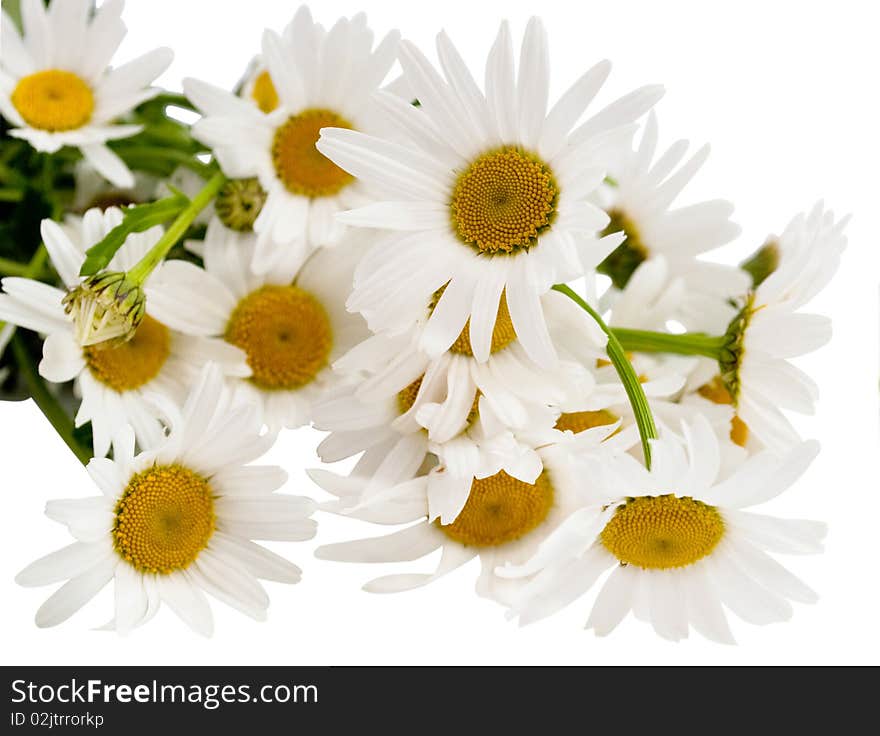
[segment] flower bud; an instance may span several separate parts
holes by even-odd
[[[232,179],[227,181],[220,190],[215,201],[215,210],[218,217],[225,226],[233,230],[241,232],[248,232],[252,230],[255,221],[261,212],[267,196],[256,177],[247,179]]]
[[[120,272],[104,272],[90,277],[78,286],[70,290],[63,300],[66,313],[72,316],[74,323],[74,337],[81,346],[113,347],[125,343],[133,337],[145,314],[146,298],[141,286],[128,278],[127,274]]]

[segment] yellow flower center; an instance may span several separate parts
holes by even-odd
[[[708,383],[698,389],[699,395],[708,400],[716,404],[723,405],[733,405],[733,399],[729,391],[724,384],[720,376],[716,376]],[[730,432],[730,440],[741,447],[745,447],[749,438],[749,430],[747,425],[735,414],[731,421]]]
[[[255,78],[251,93],[252,98],[262,112],[268,114],[275,110],[279,104],[279,96],[270,75],[268,71],[264,70]]]
[[[50,69],[37,72],[20,79],[11,96],[11,101],[27,124],[34,128],[51,132],[57,132],[77,129],[88,123],[92,116],[95,105],[94,96],[88,84],[81,78],[72,72],[55,69]]]
[[[266,390],[294,390],[309,384],[328,364],[333,341],[331,325],[325,309],[315,297],[299,287],[266,285],[253,292],[240,301],[231,315],[225,334],[226,341],[242,349],[247,354],[247,361],[252,371],[251,381],[260,388]]]
[[[601,544],[623,564],[631,564],[646,569],[670,569],[688,566],[710,554],[723,537],[725,527],[722,517],[716,508],[690,498],[665,495],[656,497],[639,497],[631,499],[617,510],[600,535]]]
[[[272,148],[272,156],[277,176],[291,193],[311,198],[333,196],[354,180],[352,176],[321,154],[315,146],[322,128],[329,127],[352,129],[352,124],[334,112],[326,109],[308,109],[288,119],[276,132]]]
[[[539,476],[535,484],[529,484],[516,479],[501,471],[491,477],[473,480],[468,500],[458,517],[450,525],[437,525],[451,539],[466,546],[483,547],[499,546],[517,540],[535,529],[546,519],[554,500],[554,491],[546,470]]]
[[[585,411],[566,413],[561,414],[558,419],[555,428],[561,431],[569,430],[576,434],[589,429],[613,424],[618,421],[618,417],[606,410],[600,410],[596,411]]]
[[[550,168],[538,158],[515,147],[507,146],[480,156],[459,176],[453,190],[450,206],[453,227],[461,241],[483,254],[511,253],[534,246],[540,234],[551,226],[556,213],[559,191]]]
[[[90,346],[83,349],[84,358],[91,373],[99,382],[120,393],[135,390],[145,385],[157,376],[165,364],[170,354],[170,331],[162,324],[146,314],[131,340],[113,347]]]
[[[156,466],[132,476],[116,506],[113,538],[116,552],[137,570],[144,573],[167,574],[188,568],[206,547],[214,532],[216,520],[213,495],[207,480],[187,468],[177,465]]]
[[[493,354],[505,348],[517,338],[508,307],[505,289],[501,296],[492,335],[491,350]],[[474,356],[470,339],[470,317],[456,340],[448,349],[454,353],[470,357]],[[447,286],[442,286],[434,295],[429,310],[432,314]]]

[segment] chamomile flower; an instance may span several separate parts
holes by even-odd
[[[0,113],[14,126],[8,134],[28,141],[36,150],[53,153],[66,146],[78,148],[89,163],[115,186],[126,188],[134,186],[134,178],[123,161],[107,147],[107,142],[132,136],[141,131],[141,126],[115,123],[135,107],[156,95],[159,90],[148,87],[169,65],[173,56],[169,49],[158,49],[116,68],[109,68],[110,61],[123,38],[126,30],[121,18],[122,0],[109,0],[92,14],[92,0],[53,0],[47,9],[41,0],[22,0],[23,35],[19,35],[15,25],[4,11],[2,18],[2,52],[0,56]]]
[[[257,178],[267,197],[253,226],[258,236],[253,268],[261,275],[275,268],[299,267],[312,248],[338,243],[346,229],[333,218],[337,212],[364,202],[364,186],[321,154],[315,146],[321,128],[331,126],[360,130],[371,129],[373,118],[371,95],[381,84],[395,60],[397,33],[390,33],[372,50],[373,35],[362,15],[338,21],[328,32],[313,21],[307,9],[303,6],[282,36],[267,30],[263,38],[263,57],[268,75],[265,82],[277,90],[278,104],[268,115],[257,106],[233,94],[197,80],[186,80],[184,86],[187,94],[206,116],[193,127],[194,135],[210,146],[227,175],[238,178]]]
[[[530,358],[518,339],[506,303],[500,302],[492,333],[489,358],[484,363],[476,359],[468,325],[464,326],[456,340],[445,353],[433,358],[421,349],[423,332],[433,307],[424,309],[419,322],[400,335],[376,334],[336,363],[337,371],[349,375],[367,375],[356,391],[361,398],[373,400],[405,396],[413,397],[407,402],[416,421],[427,430],[431,441],[446,443],[465,429],[480,397],[484,397],[500,421],[512,428],[528,426],[531,407],[559,406],[589,395],[593,389],[593,374],[582,364],[604,354],[605,336],[590,317],[564,295],[551,291],[541,297],[542,308],[550,319],[551,336],[562,358],[552,370],[543,369]],[[434,304],[443,296],[435,295]]]
[[[258,620],[265,620],[269,599],[258,578],[294,584],[302,577],[298,567],[250,540],[297,541],[313,538],[316,527],[309,498],[274,494],[287,480],[282,468],[249,464],[265,453],[275,437],[260,434],[261,424],[256,407],[234,403],[217,366],[206,366],[181,411],[168,405],[171,433],[156,450],[135,455],[133,435],[118,444],[114,459],[93,459],[87,468],[103,496],[48,502],[47,516],[67,526],[76,542],[31,564],[16,577],[19,585],[40,586],[66,581],[35,614],[38,627],[50,627],[64,622],[112,581],[115,589],[114,618],[108,627],[124,634],[149,621],[163,602],[196,632],[210,636],[214,625],[206,593]]]
[[[736,268],[700,260],[698,256],[731,242],[741,230],[730,219],[734,207],[724,200],[712,200],[681,207],[673,207],[677,198],[705,162],[710,150],[705,146],[683,163],[688,147],[687,141],[678,141],[655,160],[658,140],[657,116],[651,113],[639,144],[635,149],[629,149],[610,169],[611,182],[603,184],[598,193],[602,206],[612,219],[605,233],[624,233],[625,239],[598,267],[599,272],[609,276],[617,289],[623,289],[640,265],[662,255],[668,270],[656,269],[642,274],[643,288],[670,278],[679,281],[677,310],[669,318],[678,320],[691,329],[707,330],[718,324],[726,324],[733,316],[726,300],[741,295],[748,286],[748,275]]]
[[[77,427],[91,421],[95,457],[106,455],[112,441],[125,425],[133,426],[139,446],[150,448],[163,436],[162,424],[150,396],[156,394],[182,402],[187,387],[207,361],[220,362],[229,375],[247,375],[249,371],[240,352],[220,341],[191,337],[173,330],[157,318],[147,303],[145,316],[131,339],[115,347],[84,344],[74,314],[68,314],[63,305],[67,294],[60,289],[38,281],[21,278],[7,278],[2,281],[3,292],[0,296],[0,319],[46,335],[39,372],[48,381],[59,383],[75,380],[81,401],[75,420]],[[85,252],[122,221],[122,212],[114,207],[104,211],[90,209],[82,218],[70,216],[63,225],[46,219],[42,225],[42,235],[54,267],[68,289],[76,289],[82,282],[79,272],[85,258]],[[162,235],[162,228],[154,227],[142,233],[130,234],[109,265],[110,271],[123,273],[136,264]]]
[[[691,627],[708,638],[723,643],[733,643],[724,607],[749,623],[765,624],[788,619],[793,612],[789,601],[814,602],[816,594],[766,553],[819,553],[826,526],[818,522],[781,519],[743,510],[770,500],[792,486],[819,451],[816,442],[802,443],[783,458],[767,452],[750,458],[727,478],[719,482],[720,453],[716,436],[705,418],[696,417],[691,425],[683,426],[684,446],[670,437],[652,441],[653,466],[651,471],[627,454],[618,455],[613,462],[604,457],[592,476],[603,480],[592,485],[594,506],[581,509],[544,542],[534,557],[524,565],[497,569],[498,576],[526,580],[511,608],[522,625],[551,615],[587,592],[606,571],[613,570],[598,594],[588,624],[599,635],[609,634],[632,610],[637,618],[651,623],[658,635],[675,641],[687,637]]]
[[[222,340],[246,360],[250,374],[238,382],[238,388],[262,409],[263,419],[270,428],[298,427],[311,421],[311,405],[326,398],[328,392],[342,382],[333,372],[330,364],[366,336],[366,328],[360,316],[346,312],[342,298],[350,287],[353,264],[359,256],[362,245],[357,235],[337,249],[318,249],[299,271],[277,270],[257,276],[251,267],[259,245],[214,221],[209,225],[203,246],[205,269],[185,261],[165,261],[145,288],[148,304],[161,321],[185,334]]]
[[[378,563],[415,561],[439,549],[442,555],[434,572],[391,575],[375,579],[365,585],[365,590],[378,593],[398,592],[420,587],[456,569],[476,557],[481,561],[482,571],[477,583],[477,593],[509,604],[521,583],[500,578],[494,571],[500,566],[530,559],[540,544],[574,511],[586,503],[584,492],[571,464],[572,450],[569,444],[544,447],[540,450],[543,470],[532,484],[517,480],[503,471],[482,479],[472,479],[466,505],[451,524],[428,519],[428,476],[418,477],[387,492],[373,502],[349,510],[347,514],[378,523],[396,525],[419,522],[390,535],[322,546],[315,553],[319,558],[347,562]],[[580,449],[598,445],[615,429],[606,427],[586,431],[579,436]]]
[[[779,453],[799,441],[798,434],[782,409],[811,415],[818,392],[815,382],[788,360],[813,351],[827,343],[831,336],[831,324],[827,317],[804,313],[799,310],[824,288],[837,270],[847,239],[843,232],[849,218],[837,220],[820,202],[810,212],[796,216],[775,243],[779,254],[779,266],[740,302],[740,312],[728,327],[728,349],[721,361],[721,374],[717,385],[726,392],[740,419],[761,444]]]
[[[608,216],[587,199],[600,185],[606,173],[605,150],[609,141],[630,133],[629,125],[647,111],[662,94],[659,87],[646,87],[610,105],[576,128],[576,123],[600,89],[610,70],[604,61],[590,70],[548,111],[549,71],[547,39],[541,22],[533,18],[526,31],[518,72],[514,71],[513,48],[507,23],[503,24],[488,59],[485,91],[481,91],[445,32],[438,36],[437,47],[444,75],[440,75],[412,43],[401,44],[400,60],[407,83],[421,104],[418,108],[389,93],[379,94],[388,121],[385,128],[401,132],[395,141],[338,126],[323,130],[317,148],[348,173],[384,192],[383,199],[339,216],[346,224],[404,232],[381,240],[359,266],[349,308],[366,313],[379,309],[383,301],[408,302],[409,311],[401,310],[376,328],[391,329],[418,319],[418,311],[440,287],[447,286],[424,330],[421,348],[434,357],[449,349],[470,319],[470,338],[477,361],[488,361],[494,324],[503,297],[522,347],[532,360],[547,368],[557,360],[540,299],[555,283],[570,281],[596,266],[621,241],[619,236],[600,240],[596,236],[608,223]]]

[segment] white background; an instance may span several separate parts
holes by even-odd
[[[587,2],[445,1],[433,3],[323,0],[312,11],[323,23],[365,9],[378,34],[396,27],[432,54],[433,34],[445,26],[481,79],[483,61],[502,17],[509,18],[518,39],[530,14],[540,12],[548,26],[556,94],[601,57],[616,62],[605,100],[645,83],[665,83],[668,93],[657,109],[665,143],[680,137],[713,144],[713,156],[687,195],[691,198],[723,196],[734,201],[744,231],[740,251],[730,250],[729,260],[761,243],[768,232],[780,232],[790,217],[822,197],[839,212],[853,212],[849,252],[834,284],[812,307],[835,318],[833,344],[801,363],[823,388],[818,414],[799,423],[804,435],[821,439],[824,452],[795,490],[765,509],[771,513],[827,520],[831,528],[825,556],[783,560],[822,594],[818,606],[797,605],[793,622],[758,628],[735,622],[738,647],[721,647],[696,637],[676,645],[657,639],[649,627],[630,619],[606,640],[582,630],[591,602],[589,596],[549,621],[522,630],[504,620],[502,609],[472,594],[476,571],[472,565],[427,588],[393,597],[376,597],[359,590],[365,580],[393,569],[323,562],[310,558],[315,545],[382,531],[351,521],[323,516],[316,542],[275,546],[306,570],[300,586],[268,585],[272,599],[268,624],[258,624],[216,604],[216,635],[209,641],[194,636],[168,611],[128,638],[91,630],[111,617],[110,589],[62,627],[41,632],[31,618],[50,590],[17,588],[12,577],[30,561],[69,542],[65,531],[41,515],[49,498],[94,495],[91,482],[31,403],[0,407],[0,499],[0,652],[5,664],[184,664],[661,663],[701,664],[878,663],[878,544],[880,513],[878,478],[878,303],[878,109],[876,22],[866,2]],[[123,61],[161,44],[174,48],[177,60],[159,82],[175,90],[186,75],[232,87],[259,44],[263,27],[282,28],[296,4],[274,0],[129,0],[126,15],[130,32],[117,59]],[[318,434],[306,428],[286,435],[268,458],[290,470],[289,493],[317,494],[302,469],[317,464],[313,453]],[[400,567],[430,569],[431,560]]]

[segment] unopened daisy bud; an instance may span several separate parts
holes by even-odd
[[[215,210],[222,223],[230,229],[241,232],[247,232],[252,230],[256,220],[263,208],[267,195],[256,178],[228,180],[220,190],[215,201]]]
[[[132,338],[145,315],[146,297],[140,285],[121,272],[98,273],[68,292],[63,301],[66,313],[72,316],[74,323],[74,337],[81,346],[113,347],[124,343]]]
[[[753,288],[757,288],[762,282],[776,270],[779,264],[780,254],[778,242],[774,240],[768,240],[765,244],[747,259],[740,264],[741,269],[749,273],[752,278],[753,284]]]

